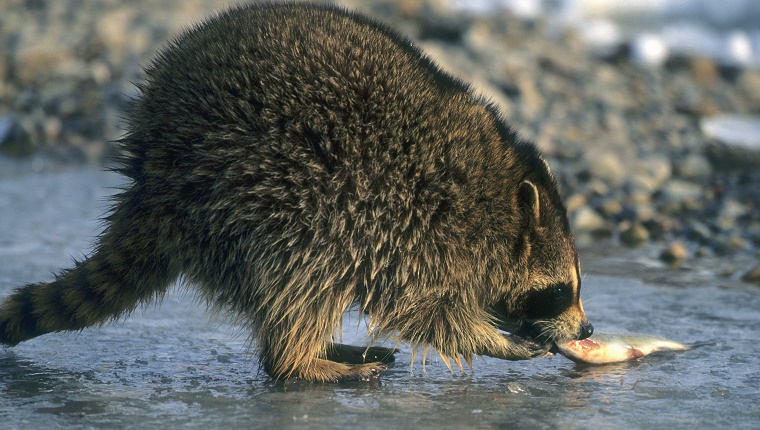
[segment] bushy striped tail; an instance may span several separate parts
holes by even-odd
[[[119,246],[104,236],[99,249],[89,258],[76,264],[74,268],[63,271],[54,282],[31,284],[17,289],[0,304],[0,343],[15,345],[21,342],[47,333],[68,330],[79,330],[89,326],[100,325],[131,311],[141,302],[149,300],[163,293],[177,275],[167,258],[163,260],[153,252],[147,252],[144,248]]]

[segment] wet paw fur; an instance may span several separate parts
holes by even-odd
[[[380,362],[373,362],[360,365],[350,365],[350,372],[338,378],[335,382],[362,381],[370,381],[379,378],[382,370],[388,369],[386,365]]]
[[[288,380],[293,379],[314,382],[333,383],[355,381],[369,381],[378,379],[382,370],[387,368],[385,364],[380,362],[375,362],[359,364],[349,364],[339,363],[324,359],[316,359],[308,364],[294,370],[294,371],[284,374],[277,374],[280,372],[274,372],[274,378],[278,380]]]
[[[509,341],[508,356],[503,358],[510,360],[525,360],[540,357],[549,353],[552,346],[552,343],[541,343],[531,339],[526,339],[514,335],[508,334],[503,336]]]

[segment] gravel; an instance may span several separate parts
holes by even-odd
[[[523,136],[534,140],[546,156],[567,199],[571,223],[581,244],[612,240],[631,246],[651,245],[677,260],[713,254],[728,255],[739,253],[757,255],[760,236],[760,149],[733,146],[714,135],[706,135],[701,124],[721,116],[756,118],[760,113],[760,74],[758,70],[723,66],[707,58],[683,56],[666,60],[660,67],[642,66],[636,61],[635,45],[601,52],[585,45],[578,34],[538,19],[526,21],[504,13],[479,16],[448,10],[441,1],[355,0],[342,3],[387,21],[419,43],[443,68],[473,83],[477,89],[489,95]],[[171,36],[183,28],[235,1],[174,0],[122,2],[115,0],[58,0],[54,2],[6,0],[0,20],[0,39],[8,54],[0,57],[0,154],[6,157],[49,156],[69,161],[102,163],[114,154],[111,142],[123,133],[119,116],[135,92],[132,82],[141,80],[141,68]]]

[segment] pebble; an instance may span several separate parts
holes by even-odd
[[[649,238],[649,233],[646,228],[639,224],[634,224],[622,231],[621,230],[620,239],[624,244],[631,246],[639,246],[645,243]]]
[[[605,232],[609,230],[609,227],[605,220],[601,215],[591,208],[587,206],[583,206],[570,215],[571,219],[571,224],[573,231],[580,233],[588,233],[595,234]]]
[[[655,186],[661,186],[663,183],[671,178],[673,172],[673,168],[671,160],[667,155],[659,154],[653,154],[644,157],[635,163],[634,171],[640,175],[649,177],[653,181]]]
[[[661,190],[662,199],[668,202],[683,203],[681,202],[700,200],[703,196],[703,188],[697,184],[689,181],[674,179],[663,186]]]
[[[720,207],[716,221],[716,224],[724,230],[728,230],[735,226],[737,219],[748,214],[748,210],[746,206],[737,200],[731,199],[726,199]]]
[[[683,233],[687,239],[703,243],[707,242],[713,235],[713,234],[709,227],[703,223],[699,221],[690,221],[690,225],[685,228]]]
[[[760,116],[750,116],[731,114],[725,114],[703,119],[701,123],[701,127],[706,136],[713,138],[724,144],[731,146],[760,152]]]
[[[566,199],[565,203],[567,211],[570,213],[574,212],[581,208],[585,207],[586,203],[587,203],[587,199],[584,195],[580,194],[574,194]]]
[[[739,91],[746,96],[749,103],[754,108],[749,111],[758,111],[760,106],[760,70],[752,69],[746,69],[742,71],[737,83],[738,91]]]
[[[617,216],[623,212],[623,207],[621,203],[615,199],[608,199],[604,201],[599,205],[600,212],[609,218]]]
[[[674,242],[660,254],[660,259],[665,262],[672,265],[679,265],[682,261],[686,259],[688,252],[683,244],[679,242]]]
[[[611,151],[591,151],[586,154],[586,169],[590,177],[598,179],[613,187],[619,187],[628,175],[627,169],[616,152]]]
[[[760,265],[758,265],[744,274],[742,275],[741,279],[746,282],[748,282],[755,283],[760,285]]]
[[[631,58],[634,63],[648,67],[657,67],[662,65],[669,56],[669,50],[666,43],[661,37],[651,34],[643,34],[634,38],[631,44]]]
[[[693,153],[694,154],[689,154],[681,160],[678,161],[676,165],[676,170],[679,177],[684,179],[701,182],[709,180],[713,173],[713,168],[711,163],[704,155]]]
[[[24,124],[15,117],[11,116],[0,117],[0,153],[10,156],[16,157],[29,155],[34,152],[34,144],[32,135],[29,129],[29,124]]]

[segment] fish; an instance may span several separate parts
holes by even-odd
[[[623,362],[637,360],[656,351],[683,351],[691,349],[689,346],[660,337],[637,333],[615,333],[595,332],[591,337],[581,340],[559,341],[555,343],[556,351],[577,363],[594,364],[602,364]]]

